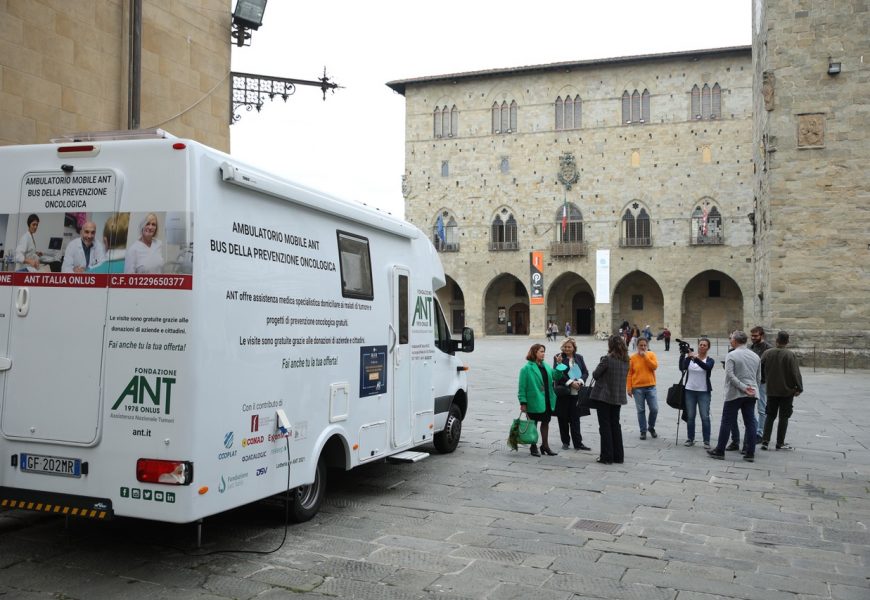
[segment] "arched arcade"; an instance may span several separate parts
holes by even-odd
[[[523,335],[528,335],[530,318],[529,311],[529,296],[527,288],[518,278],[513,275],[504,273],[498,276],[491,281],[484,293],[484,315],[483,322],[485,335],[502,335],[506,334]]]
[[[554,321],[559,325],[559,330],[564,331],[566,322],[570,322],[572,331],[579,335],[589,335],[595,332],[595,302],[593,290],[587,280],[572,272],[565,272],[558,276],[550,286],[545,296],[547,300],[547,322]]]
[[[707,336],[712,337],[727,337],[732,331],[743,328],[744,309],[743,304],[743,294],[735,280],[721,271],[707,270],[696,275],[687,283],[682,295],[681,328],[682,335],[686,337]]]

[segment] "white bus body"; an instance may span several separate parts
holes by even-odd
[[[0,147],[0,233],[4,258],[0,289],[0,506],[98,518],[121,516],[186,523],[285,491],[297,488],[293,513],[297,521],[312,517],[320,506],[326,467],[351,468],[433,442],[441,452],[455,449],[467,407],[467,374],[454,352],[473,350],[473,331],[464,329],[462,341],[452,340],[434,292],[446,283],[443,269],[429,239],[411,224],[360,204],[339,200],[270,175],[187,139],[140,139]],[[92,254],[105,252],[105,261],[75,270],[72,257],[85,249],[80,236],[86,225],[97,232]]]

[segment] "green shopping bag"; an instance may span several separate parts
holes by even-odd
[[[513,450],[517,450],[519,444],[526,445],[537,444],[539,437],[536,422],[522,417],[526,413],[521,412],[520,417],[513,420],[509,431],[508,444]]]

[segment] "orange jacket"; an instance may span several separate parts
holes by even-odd
[[[630,357],[629,371],[627,376],[626,389],[627,393],[631,394],[634,388],[654,386],[656,385],[655,371],[658,366],[657,356],[652,352],[648,350],[642,357],[638,352]]]

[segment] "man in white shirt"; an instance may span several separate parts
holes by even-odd
[[[96,226],[94,222],[88,221],[82,226],[80,238],[71,241],[66,248],[61,272],[68,272],[81,273],[105,261],[105,252],[100,243],[95,241]]]

